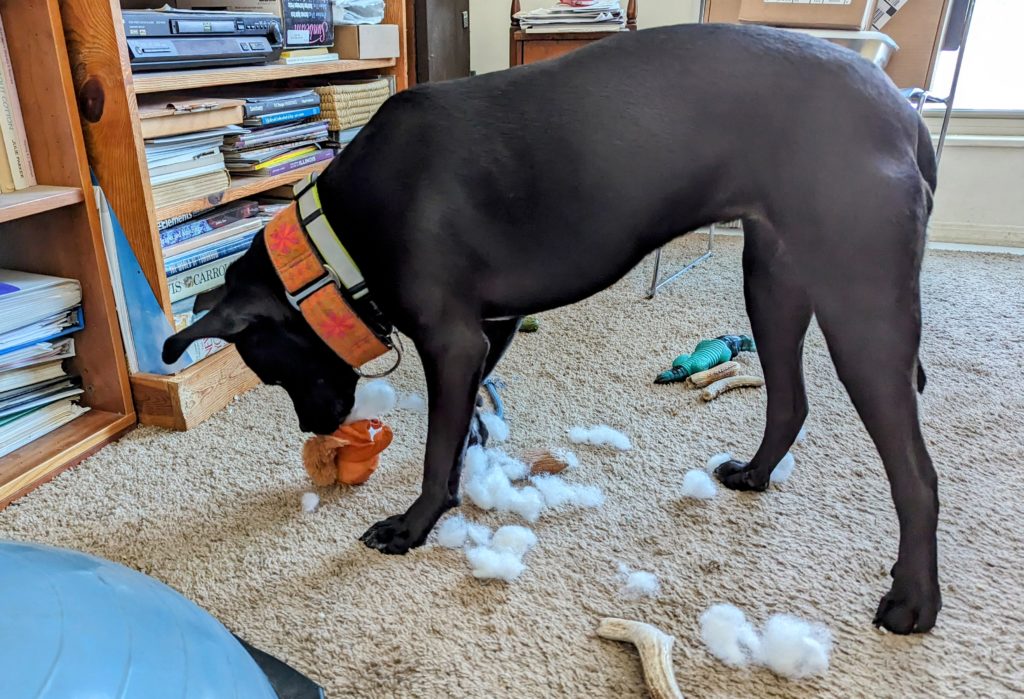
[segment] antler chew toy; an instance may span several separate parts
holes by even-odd
[[[646,623],[616,618],[605,618],[600,622],[597,632],[598,636],[606,639],[631,643],[636,647],[639,653],[646,685],[652,699],[683,699],[683,695],[676,682],[672,664],[672,648],[675,640],[673,636],[664,633],[654,626]]]
[[[690,375],[687,380],[687,383],[697,388],[703,388],[713,383],[718,380],[738,375],[742,366],[738,363],[733,361],[729,361],[707,370]]]
[[[745,376],[735,376],[719,380],[706,387],[702,393],[702,398],[706,401],[711,401],[727,391],[743,387],[760,387],[764,385],[764,380],[760,377],[743,375]]]

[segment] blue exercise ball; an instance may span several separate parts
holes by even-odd
[[[264,672],[236,638],[211,615],[169,587],[145,575],[118,564],[83,553],[34,544],[0,541],[0,694],[5,699],[242,699],[279,699]]]

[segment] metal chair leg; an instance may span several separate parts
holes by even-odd
[[[716,225],[712,224],[708,229],[707,248],[705,252],[677,271],[667,277],[667,278],[659,282],[660,265],[662,248],[658,248],[655,254],[655,260],[654,271],[647,298],[652,300],[660,289],[711,256],[713,249],[713,241]]]

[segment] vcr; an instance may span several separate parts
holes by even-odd
[[[142,10],[122,12],[132,71],[164,70],[265,64],[278,59],[283,47],[283,38],[280,18],[272,14],[257,13],[195,12]]]

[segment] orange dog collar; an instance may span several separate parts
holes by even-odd
[[[396,347],[391,339],[392,329],[371,298],[361,273],[322,212],[314,176],[309,176],[295,186],[295,201],[280,212],[267,224],[264,235],[267,249],[273,265],[285,288],[288,299],[322,340],[349,365],[356,369]]]

